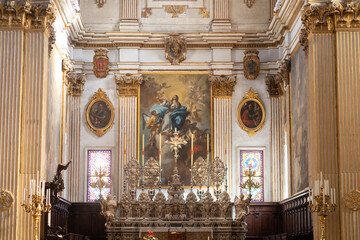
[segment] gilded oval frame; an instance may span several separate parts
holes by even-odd
[[[87,124],[88,128],[98,136],[100,137],[104,135],[107,131],[109,131],[113,124],[114,120],[114,109],[113,105],[107,96],[105,92],[104,93],[100,87],[96,93],[95,93],[90,101],[87,106],[86,111],[86,116]],[[110,112],[110,116],[107,122],[104,126],[99,127],[94,124],[94,116],[90,115],[92,114],[91,110],[94,105],[94,104],[98,103],[101,102],[105,103],[106,107],[108,108],[108,112]]]
[[[251,88],[250,89],[245,95],[239,104],[237,111],[237,117],[238,123],[241,129],[248,133],[251,136],[253,136],[258,132],[264,127],[266,117],[265,108],[263,103],[256,92]],[[256,103],[260,108],[262,114],[260,122],[254,127],[252,128],[245,125],[242,118],[241,113],[242,108],[244,107],[246,103],[250,102],[251,101],[252,101]]]

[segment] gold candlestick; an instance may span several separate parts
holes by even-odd
[[[44,203],[45,198],[43,195],[33,194],[34,195],[30,196],[27,197],[31,199],[31,203],[23,203],[22,205],[27,213],[31,213],[33,218],[34,224],[34,240],[39,240],[39,233],[38,235],[39,228],[39,224],[40,218],[43,212],[47,212],[51,210],[50,198],[49,193],[46,203]]]
[[[106,171],[103,171],[103,169],[98,170],[100,171],[95,171],[95,175],[93,176],[97,179],[95,180],[97,181],[90,183],[90,187],[94,188],[99,190],[100,194],[99,196],[99,200],[102,199],[102,190],[105,188],[110,188],[111,186],[112,185],[107,182],[109,181],[102,179],[109,177]]]
[[[332,198],[324,192],[324,186],[320,186],[320,193],[312,198],[312,196],[310,196],[310,203],[308,206],[310,210],[310,211],[315,212],[317,213],[320,219],[321,229],[321,235],[320,240],[325,240],[325,227],[326,219],[329,213],[334,212],[336,208],[336,204],[334,203],[334,199]],[[332,194],[335,195],[335,192]]]

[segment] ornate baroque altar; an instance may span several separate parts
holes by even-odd
[[[134,158],[127,162],[124,169],[125,173],[125,189],[118,204],[115,196],[109,195],[105,198],[101,197],[102,214],[106,220],[106,231],[108,240],[138,240],[145,231],[152,230],[159,239],[167,239],[167,233],[174,232],[182,232],[185,239],[215,239],[219,240],[232,239],[245,239],[247,230],[245,220],[249,212],[249,204],[251,200],[251,188],[259,187],[252,179],[252,172],[248,173],[248,181],[240,187],[248,189],[250,194],[245,199],[243,194],[232,203],[227,190],[226,167],[220,158],[215,158],[210,165],[201,156],[192,164],[191,173],[192,185],[185,198],[180,176],[177,167],[178,152],[182,145],[187,141],[176,132],[165,143],[171,144],[174,154],[175,165],[169,187],[166,192],[161,187],[160,179],[161,175],[159,162],[151,157],[141,169],[138,160]],[[144,189],[145,184],[153,187]],[[143,189],[138,190],[139,182]]]

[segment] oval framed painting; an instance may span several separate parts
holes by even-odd
[[[114,108],[111,102],[105,93],[100,88],[93,96],[89,103],[87,107],[86,114],[87,124],[90,130],[99,136],[103,135],[112,127],[114,119]]]
[[[256,92],[251,88],[245,95],[240,103],[238,107],[237,115],[239,126],[246,132],[251,136],[253,136],[262,129],[265,123],[265,109],[261,100]]]

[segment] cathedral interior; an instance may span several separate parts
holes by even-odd
[[[311,240],[360,240],[360,1],[344,0],[0,0],[0,240],[66,239],[71,240],[137,240],[141,239],[174,240]]]

